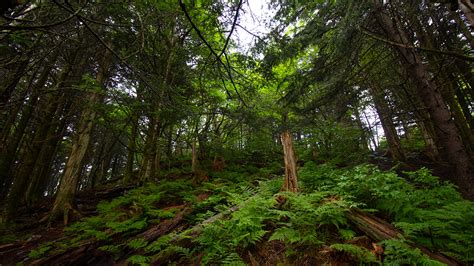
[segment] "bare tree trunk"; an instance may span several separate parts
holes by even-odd
[[[18,172],[14,177],[11,187],[8,193],[4,211],[4,218],[7,222],[11,218],[17,207],[20,203],[25,192],[25,187],[28,183],[31,177],[31,171],[34,167],[37,161],[40,152],[47,139],[54,136],[48,136],[52,123],[50,122],[54,121],[54,115],[64,98],[62,96],[61,98],[62,92],[58,92],[44,98],[44,105],[40,108],[41,117],[38,122],[38,127],[31,139],[30,145],[27,146],[23,151],[22,161]],[[71,74],[72,66],[72,61],[65,68],[60,75],[56,88],[62,88]],[[10,152],[16,152],[20,139],[14,139],[16,148],[11,150]],[[22,121],[22,126],[18,129],[24,130],[28,121]],[[14,157],[15,153],[12,154]]]
[[[197,173],[198,167],[198,159],[196,146],[196,142],[197,141],[193,140],[192,145],[192,173],[195,174]]]
[[[423,63],[420,56],[415,50],[402,47],[396,47],[395,49],[399,55],[411,80],[415,86],[428,111],[436,126],[437,136],[443,149],[442,154],[446,160],[452,164],[455,168],[456,172],[452,180],[459,188],[462,194],[467,198],[474,199],[473,163],[462,142],[460,133],[443,98],[439,89],[431,79],[426,66]],[[410,44],[409,40],[405,32],[396,25],[386,13],[376,10],[376,16],[377,20],[388,36],[395,42],[406,44]],[[376,7],[381,8],[379,1],[374,1]]]
[[[444,65],[439,63],[442,62],[443,58],[435,54],[428,54],[427,57],[433,72],[439,72],[433,79],[447,105],[448,106],[455,123],[458,128],[462,140],[467,153],[471,156],[473,155],[472,147],[474,147],[474,138],[469,127],[469,119],[471,115],[469,111],[468,116],[464,114],[461,106],[460,106],[462,99],[456,100],[455,92],[457,87],[457,82],[458,76],[461,77],[461,73],[458,73],[456,65],[462,64],[460,62],[455,65],[450,64]],[[437,22],[437,25],[443,25],[436,28],[445,32],[447,39],[451,38],[455,38],[455,36],[450,36],[450,28],[447,28],[444,23],[442,23],[439,17],[435,15],[431,15],[430,17],[425,19],[425,21],[415,20],[414,21],[413,27],[422,46],[432,49],[436,49],[440,46],[439,41],[426,32],[424,25],[429,24],[427,20],[430,19]],[[427,30],[436,30],[435,28],[431,28],[427,26]],[[469,68],[468,64],[463,67]],[[450,46],[450,42],[448,41],[448,47]]]
[[[296,158],[293,146],[292,140],[292,136],[289,130],[285,130],[281,135],[281,140],[283,148],[284,153],[285,171],[285,178],[283,186],[280,191],[284,191],[297,192],[298,190],[298,178],[297,173]]]
[[[365,151],[369,150],[369,141],[367,137],[367,132],[362,122],[360,113],[357,106],[353,108],[356,122],[357,125],[360,130],[360,134],[361,142],[363,142],[359,145],[363,147],[360,147],[360,148]]]
[[[3,114],[6,109],[7,105],[13,94],[18,84],[26,71],[26,70],[31,59],[30,59],[28,55],[27,58],[23,59],[20,62],[16,63],[16,67],[11,77],[6,76],[7,83],[5,87],[1,86],[0,97],[0,117],[3,117]],[[28,54],[31,55],[31,52]],[[2,77],[2,79],[4,78],[6,77]]]
[[[94,125],[97,114],[93,106],[83,110],[78,127],[78,135],[72,146],[70,155],[66,164],[65,170],[50,214],[50,220],[54,219],[64,213],[64,222],[67,223],[68,219],[68,210],[72,207],[72,202],[81,173],[84,161],[85,155],[90,143],[92,130]],[[106,80],[109,67],[112,59],[110,51],[107,49],[100,63],[100,68],[96,77],[96,81],[99,86],[103,87]],[[93,104],[91,105],[98,103],[102,97],[100,92],[90,92],[88,96],[88,103]]]
[[[142,165],[141,174],[141,180],[144,181],[151,180],[149,179],[153,178],[156,170],[156,160],[155,162],[156,157],[158,136],[159,134],[159,122],[155,122],[155,120],[151,118],[149,128],[147,134],[146,145],[145,150],[144,161]]]
[[[30,169],[31,175],[25,199],[28,204],[30,204],[41,196],[42,193],[45,186],[44,185],[50,177],[51,167],[58,145],[58,144],[64,135],[67,119],[64,115],[68,112],[72,104],[72,100],[66,99],[67,96],[63,94],[61,102],[67,101],[64,105],[57,109],[51,126],[50,126],[46,141],[42,146],[33,169]]]
[[[435,161],[439,159],[440,157],[439,151],[434,138],[427,128],[425,124],[427,123],[422,121],[418,123],[419,128],[423,138],[428,155],[431,159]]]
[[[137,114],[133,111],[132,112],[132,119],[131,132],[129,137],[128,146],[128,152],[126,164],[125,169],[124,180],[122,182],[127,183],[132,179],[134,167],[134,161],[136,149],[136,139],[138,132],[138,118]]]
[[[32,116],[33,112],[37,105],[39,98],[40,91],[47,81],[54,62],[50,62],[49,66],[45,67],[33,88],[29,99],[22,111],[20,118],[15,127],[14,133],[10,134],[9,127],[2,129],[4,130],[0,146],[0,191],[2,195],[6,195],[11,180],[10,176],[12,167],[13,167],[16,155],[19,145]],[[12,120],[13,125],[17,114],[15,111],[15,116]],[[53,60],[55,60],[54,56]]]
[[[405,160],[405,156],[401,146],[400,140],[397,133],[388,105],[385,100],[383,91],[381,91],[377,85],[371,85],[372,94],[376,110],[381,122],[389,148],[391,156],[394,160],[403,161]]]
[[[357,229],[363,232],[371,238],[377,241],[381,241],[391,239],[399,239],[403,234],[399,231],[391,224],[373,215],[363,212],[362,210],[354,208],[348,212],[347,212],[346,216],[350,222],[354,224]],[[422,246],[411,243],[410,245],[415,248],[419,248],[422,253],[423,253],[432,259],[436,260],[448,265],[461,265],[461,263],[456,259],[448,256],[441,253],[436,253],[429,250],[429,249]]]

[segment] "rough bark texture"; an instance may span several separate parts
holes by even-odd
[[[365,213],[358,209],[352,209],[346,216],[358,229],[366,234],[373,239],[377,241],[381,241],[391,239],[396,239],[403,234],[394,227],[394,226],[372,215]],[[413,247],[418,248],[426,255],[432,259],[439,261],[448,265],[463,265],[459,261],[451,257],[444,255],[440,253],[435,253],[424,247],[415,245],[412,245]]]
[[[59,95],[57,94],[47,98],[45,102],[44,112],[42,112],[42,116],[39,122],[39,129],[36,131],[29,144],[24,148],[23,153],[20,157],[23,159],[17,173],[14,178],[7,196],[7,201],[4,212],[4,218],[6,221],[10,220],[17,207],[21,203],[23,194],[26,192],[25,189],[30,180],[31,171],[35,165],[42,147],[47,139],[53,136],[48,136],[51,123],[54,119],[54,115],[60,103],[61,99],[54,99]]]
[[[53,206],[51,213],[51,217],[53,219],[62,213],[65,213],[65,223],[67,223],[67,212],[71,205],[73,199],[82,169],[86,152],[90,143],[92,131],[97,113],[91,108],[84,109],[77,129],[78,133],[77,137],[73,143],[70,155],[67,161],[65,169]],[[100,68],[96,77],[97,84],[102,87],[106,79],[106,77],[111,61],[111,53],[107,50],[104,55],[100,64]],[[98,92],[90,92],[88,96],[88,103],[92,105],[99,102],[101,98],[101,94]]]
[[[296,158],[293,146],[292,140],[292,136],[289,130],[285,130],[281,135],[281,140],[283,148],[284,153],[285,171],[285,180],[281,191],[285,191],[296,192],[298,191],[298,180],[297,171]]]
[[[65,172],[60,184],[60,186],[52,210],[52,215],[54,216],[66,210],[72,201],[81,172],[86,152],[90,142],[92,130],[96,114],[93,110],[85,110],[82,115],[78,130],[79,134],[76,141],[73,144],[70,155],[66,164]],[[99,96],[95,94],[89,98],[89,102],[93,103],[97,101]]]
[[[67,117],[62,117],[64,113],[68,112],[72,103],[70,100],[64,99],[62,101],[68,101],[61,107],[56,110],[55,118],[49,129],[48,136],[39,153],[34,167],[31,172],[30,182],[26,191],[26,201],[29,205],[34,201],[42,196],[44,192],[44,189],[50,178],[51,169],[56,151],[64,133],[66,127]],[[62,95],[65,99],[66,96]]]
[[[474,199],[473,163],[470,157],[464,148],[460,133],[453,120],[450,112],[443,98],[439,89],[431,79],[426,66],[424,65],[420,56],[415,50],[397,46],[396,51],[399,55],[406,70],[417,91],[427,108],[432,120],[436,126],[438,141],[443,149],[441,152],[445,159],[455,167],[456,175],[453,175],[453,182],[458,185],[465,198]],[[382,28],[393,41],[404,44],[410,44],[409,40],[405,32],[397,27],[397,24],[391,20],[389,16],[380,10],[376,10],[376,19]],[[374,1],[376,7],[381,8],[379,1]]]

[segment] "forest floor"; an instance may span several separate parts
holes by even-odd
[[[444,181],[450,170],[419,158],[402,165],[395,165],[387,158],[375,157],[371,161],[382,170],[372,165],[338,168],[328,164],[318,165],[308,161],[300,170],[301,191],[296,194],[279,192],[282,182],[280,164],[274,163],[261,168],[250,164],[227,164],[225,171],[213,172],[198,181],[191,175],[187,166],[165,170],[161,180],[140,186],[113,184],[82,192],[76,198],[75,203],[78,213],[74,213],[67,227],[60,220],[48,227],[39,221],[46,216],[51,202],[47,200],[36,206],[19,209],[15,226],[0,229],[0,265],[13,265],[19,263],[30,265],[159,265],[173,263],[188,265],[192,264],[303,265],[349,265],[361,263],[374,264],[384,263],[401,264],[436,264],[440,261],[452,265],[472,263],[474,259],[474,224],[465,222],[474,219],[474,203],[461,199],[454,186],[443,182],[423,169],[413,172],[423,166],[432,166]],[[396,172],[386,170],[394,168]]]

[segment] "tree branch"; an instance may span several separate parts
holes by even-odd
[[[11,31],[20,30],[31,30],[48,28],[56,26],[64,23],[70,20],[80,13],[86,6],[88,2],[90,1],[86,0],[83,6],[76,10],[68,17],[60,21],[54,23],[43,25],[39,25],[25,26],[21,25],[17,26],[9,25],[2,25],[0,26],[0,30],[7,30]],[[59,5],[55,0],[54,2]]]
[[[401,47],[407,49],[411,49],[424,51],[428,52],[441,54],[448,55],[464,60],[472,62],[474,62],[474,57],[468,56],[454,52],[450,51],[445,51],[422,47],[418,47],[407,45],[393,41],[389,40],[377,35],[369,30],[362,27],[361,32],[364,34],[374,39],[394,46]]]
[[[248,107],[244,100],[241,98],[236,86],[233,80],[231,71],[228,67],[222,60],[221,58],[207,41],[202,34],[199,28],[195,25],[190,16],[185,5],[184,4],[182,0],[179,0],[179,4],[187,19],[190,23],[193,29],[195,30],[199,37],[209,49],[214,56],[215,56],[217,61],[223,66],[227,73],[235,91],[240,101],[244,106]],[[230,95],[226,88],[225,89],[228,95]],[[228,60],[227,63],[229,64]]]
[[[222,49],[221,53],[219,54],[219,58],[220,57],[224,54],[234,30],[235,30],[235,26],[236,27],[239,14],[239,12],[241,8],[243,1],[244,0],[240,0],[238,4],[236,12],[233,23],[231,29],[230,33],[229,33],[223,48]]]

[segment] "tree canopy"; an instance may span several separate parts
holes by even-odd
[[[120,226],[134,227],[133,232],[143,234],[117,255],[116,262],[133,253],[129,264],[164,263],[176,252],[190,259],[192,252],[207,254],[200,262],[205,264],[244,259],[246,263],[259,264],[250,251],[242,257],[242,252],[257,242],[276,240],[286,244],[288,257],[299,248],[325,244],[332,253],[348,253],[357,262],[372,263],[383,261],[375,245],[372,253],[355,245],[327,241],[336,227],[341,239],[351,240],[355,235],[346,222],[361,219],[359,211],[344,212],[363,205],[377,209],[418,245],[426,246],[398,261],[402,243],[365,232],[374,242],[386,240],[385,257],[399,263],[420,264],[422,255],[449,264],[456,260],[471,264],[474,258],[472,247],[460,247],[473,236],[454,237],[460,232],[430,224],[428,216],[441,223],[440,210],[455,212],[459,220],[472,218],[474,193],[474,34],[474,6],[469,0],[447,1],[414,1],[270,0],[261,2],[261,10],[252,10],[251,0],[226,0],[46,1],[2,1],[0,12],[0,198],[2,225],[21,223],[19,209],[30,210],[46,202],[46,213],[38,219],[43,226],[54,226],[61,219],[66,225],[84,216],[79,209],[81,195],[112,186],[134,188],[133,192],[97,207],[97,217],[112,223],[98,230],[91,220],[83,220],[75,232],[107,232],[94,237],[102,241],[121,235]],[[238,210],[230,220],[192,231],[201,248],[176,250],[150,259],[146,254],[157,252],[179,238],[162,239],[145,230],[152,219],[170,218],[178,228],[182,222],[179,217],[191,217],[187,224],[212,217],[197,213],[210,210],[224,201],[234,204]],[[152,205],[166,194],[172,195],[168,202],[183,203],[184,209],[165,210]],[[140,210],[140,215],[119,226],[126,214],[118,212],[133,205]],[[310,238],[318,232],[297,215],[322,225],[324,238]],[[239,223],[256,218],[259,225],[250,229]],[[224,248],[212,245],[226,237],[234,240]],[[162,238],[175,229],[171,226],[159,228]],[[421,194],[425,189],[427,212],[423,216]],[[234,181],[249,187],[242,191],[230,185]],[[457,225],[457,229],[472,232],[473,226]],[[395,198],[404,206],[386,206]],[[274,178],[284,174],[283,183],[275,183]],[[256,28],[247,27],[244,21],[254,21]],[[166,242],[147,245],[158,238]],[[269,18],[258,18],[266,10]],[[438,206],[431,201],[441,196]]]

